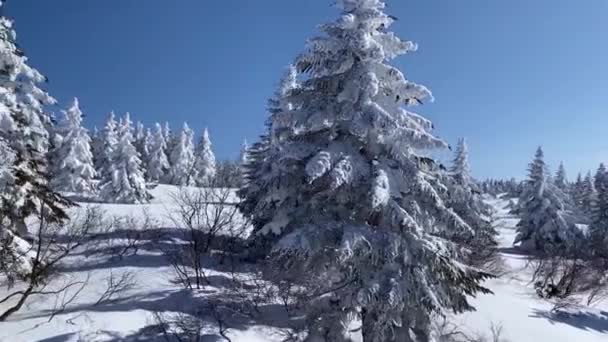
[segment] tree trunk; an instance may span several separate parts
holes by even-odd
[[[16,312],[21,309],[21,308],[27,299],[34,289],[34,285],[30,283],[30,285],[24,292],[21,296],[16,304],[10,308],[0,315],[0,322],[4,322],[9,317]]]

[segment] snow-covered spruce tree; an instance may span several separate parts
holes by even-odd
[[[56,156],[57,160],[53,162],[54,168],[54,176],[51,183],[54,189],[61,191],[83,193],[91,193],[95,192],[95,184],[93,180],[96,174],[93,162],[93,158],[90,144],[91,140],[86,129],[82,125],[82,113],[79,107],[78,99],[74,98],[73,102],[67,110],[63,111],[64,116],[59,127],[59,131],[62,137],[61,144],[57,150]]]
[[[215,156],[212,150],[212,146],[207,128],[205,128],[196,149],[195,164],[195,168],[197,172],[196,184],[199,186],[207,186],[211,184],[216,174],[216,161]]]
[[[148,202],[151,197],[147,190],[140,158],[138,153],[133,144],[134,139],[132,133],[132,124],[129,113],[126,113],[125,117],[121,120],[116,132],[118,140],[112,151],[109,172],[111,178],[105,179],[101,186],[101,195],[104,200],[113,203],[143,203]]]
[[[558,187],[562,192],[567,193],[569,189],[569,186],[566,174],[565,168],[562,161],[560,163],[554,179],[553,181],[556,187]]]
[[[103,129],[101,133],[101,137],[103,144],[101,151],[97,158],[98,158],[97,172],[101,180],[101,184],[112,181],[113,173],[112,157],[118,141],[117,131],[118,125],[116,121],[114,112],[110,112]]]
[[[597,195],[594,178],[590,171],[586,175],[584,181],[583,180],[582,193],[581,210],[586,214],[591,216],[597,199]]]
[[[150,178],[149,173],[147,168],[150,160],[150,155],[152,147],[153,134],[152,133],[150,128],[146,128],[143,141],[143,145],[142,162],[144,166],[146,180],[150,180]]]
[[[165,138],[160,123],[155,123],[155,130],[150,140],[149,159],[147,169],[150,181],[159,182],[165,179],[169,170],[169,164],[167,156],[165,152],[166,148]]]
[[[572,199],[576,208],[579,209],[581,208],[583,200],[584,192],[583,186],[584,182],[581,173],[579,172],[578,174],[575,182],[570,184],[570,188],[569,191],[572,197]]]
[[[142,157],[143,153],[145,136],[145,128],[144,124],[140,121],[137,121],[135,125],[134,145]]]
[[[147,144],[146,139],[149,139],[149,130],[147,130],[142,122],[138,121],[136,124],[135,135],[134,145],[143,163],[143,168],[146,169],[147,163],[149,156],[149,152],[147,149],[148,145]]]
[[[270,155],[275,155],[276,151],[270,152],[270,148],[277,148],[281,133],[285,128],[275,126],[273,129],[272,119],[275,114],[277,115],[294,109],[292,103],[289,102],[288,95],[293,91],[299,87],[297,80],[297,70],[294,65],[290,65],[279,83],[278,89],[275,92],[274,96],[268,100],[267,110],[270,115],[270,119],[266,120],[264,133],[260,136],[259,140],[249,147],[247,155],[248,157],[240,167],[240,178],[244,180],[241,189],[239,189],[238,194],[241,199],[239,206],[243,212],[252,212],[255,208],[257,204],[257,200],[266,190],[263,183],[256,181],[271,172],[271,164],[266,162],[266,157]],[[268,250],[271,246],[271,240],[260,234],[255,234],[250,237],[248,252],[249,258],[254,259],[262,258],[267,254]]]
[[[101,176],[98,171],[101,170],[101,165],[103,162],[103,158],[102,158],[104,150],[104,141],[102,132],[95,125],[91,137],[91,152],[93,156],[93,161],[97,176]]]
[[[602,185],[603,181],[603,177],[606,173],[607,172],[606,167],[604,164],[605,163],[601,163],[596,171],[594,178],[593,176],[594,187],[596,191],[599,191],[599,189]]]
[[[595,202],[593,205],[591,213],[591,222],[589,232],[589,236],[594,253],[603,257],[608,257],[608,173],[604,164],[602,162],[597,171],[595,177],[595,187],[596,193]]]
[[[474,234],[457,234],[460,232],[455,232],[446,236],[465,247],[468,251],[466,260],[475,265],[482,266],[491,260],[496,253],[496,248],[497,244],[496,237],[498,234],[491,223],[492,208],[484,202],[480,195],[478,187],[472,179],[469,166],[468,157],[468,149],[465,138],[459,139],[449,176],[446,181],[448,188],[445,200],[446,204],[456,212],[473,230]]]
[[[386,62],[415,49],[415,44],[401,40],[386,30],[394,19],[383,13],[384,2],[377,0],[338,0],[337,5],[344,11],[339,21],[321,26],[326,35],[310,40],[307,51],[298,57],[295,64],[301,75],[301,86],[287,95],[294,108],[274,113],[270,119],[276,146],[261,160],[269,172],[255,180],[260,191],[256,193],[256,206],[243,211],[254,223],[256,234],[274,234],[278,236],[269,257],[272,273],[282,279],[298,282],[308,293],[308,341],[344,341],[349,319],[357,316],[362,322],[363,341],[411,341],[411,331],[422,341],[429,339],[429,320],[432,313],[448,309],[458,312],[472,309],[466,295],[488,291],[478,284],[485,275],[459,263],[453,257],[451,243],[430,233],[436,226],[451,225],[470,230],[466,223],[445,205],[435,190],[441,180],[433,174],[425,172],[421,151],[446,147],[445,143],[431,135],[431,122],[403,108],[432,97],[425,87],[409,82],[400,71]]]
[[[239,187],[244,187],[246,184],[246,178],[245,174],[246,170],[246,165],[248,164],[249,156],[249,149],[250,147],[246,139],[242,143],[239,155],[238,164],[238,181]]]
[[[241,165],[245,165],[247,163],[248,159],[248,155],[249,145],[247,141],[248,140],[244,140],[241,145],[241,147],[239,155],[239,161]]]
[[[174,146],[170,156],[170,162],[171,166],[169,174],[169,183],[174,185],[183,186],[190,186],[195,185],[195,181],[197,178],[196,171],[194,166],[195,162],[193,136],[193,132],[185,122],[183,128]]]
[[[165,155],[170,156],[177,141],[175,134],[172,131],[168,122],[165,122],[163,126],[163,133],[165,141],[166,146]]]
[[[534,159],[529,166],[529,172],[527,181],[520,199],[519,212],[521,219],[517,226],[517,233],[514,244],[520,243],[520,248],[530,251],[534,251],[550,255],[567,250],[581,240],[578,230],[573,224],[565,207],[565,194],[552,183],[547,180],[547,173],[542,148],[538,147]]]
[[[465,187],[469,187],[471,183],[470,169],[468,161],[468,147],[466,143],[466,139],[460,138],[458,141],[455,153],[455,156],[452,164],[451,173],[452,178],[459,184]]]
[[[27,234],[25,218],[37,213],[40,208],[45,207],[47,221],[61,221],[67,218],[64,208],[71,203],[50,189],[48,185],[48,170],[46,156],[49,146],[49,134],[46,127],[52,123],[49,117],[44,111],[44,106],[55,103],[54,99],[38,86],[47,80],[38,71],[27,64],[28,59],[18,47],[12,21],[1,15],[0,20],[0,139],[4,141],[6,152],[13,157],[9,160],[3,160],[2,163],[11,163],[8,172],[3,172],[0,181],[3,188],[0,194],[0,215],[5,217],[0,226],[8,227],[13,231],[23,235]],[[0,0],[0,10],[4,5]]]

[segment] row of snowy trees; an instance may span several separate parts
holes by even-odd
[[[532,162],[529,167],[528,179],[523,183],[519,203],[515,208],[515,212],[520,215],[521,221],[518,225],[518,234],[514,243],[521,243],[522,248],[548,254],[565,253],[581,248],[581,244],[587,244],[591,252],[597,254],[605,254],[608,249],[608,173],[604,164],[600,164],[594,177],[590,171],[584,178],[579,174],[575,182],[569,183],[564,166],[561,162],[554,176],[550,174],[544,160],[543,150],[539,147]],[[586,225],[589,229],[578,228]]]
[[[179,135],[173,135],[167,123],[162,126],[156,122],[154,129],[146,129],[142,123],[138,122],[134,133],[129,140],[141,162],[141,169],[146,180],[153,182],[162,182],[181,186],[200,185],[207,185],[216,175],[216,159],[211,147],[211,143],[207,129],[204,130],[197,145],[194,141],[194,133],[185,122]],[[117,122],[113,113],[111,112],[102,131],[96,131],[93,137],[93,150],[98,151],[95,165],[98,170],[107,170],[112,168],[112,161],[109,157],[114,149],[121,125],[128,125],[127,131],[133,132],[129,118],[121,119]]]
[[[76,98],[64,113],[59,124],[50,130],[51,142],[48,156],[51,163],[51,186],[57,191],[81,194],[95,194],[98,190],[103,199],[110,202],[139,203],[147,201],[150,197],[146,187],[146,182],[162,182],[182,186],[198,185],[203,186],[209,185],[216,176],[216,161],[207,129],[204,130],[199,142],[195,147],[193,131],[185,123],[179,135],[173,136],[167,123],[163,126],[157,123],[153,131],[145,128],[143,124],[137,123],[135,129],[128,113],[117,121],[113,113],[110,114],[102,131],[95,130],[92,138],[82,124],[83,115]]]
[[[429,89],[410,81],[389,61],[400,55],[415,51],[417,45],[400,39],[387,29],[396,18],[384,13],[385,3],[380,0],[337,0],[342,13],[338,20],[321,26],[324,35],[310,40],[306,51],[298,56],[269,103],[266,133],[249,149],[245,163],[240,209],[253,223],[254,244],[250,247],[267,260],[268,276],[279,283],[294,284],[306,299],[308,334],[307,341],[348,341],[352,322],[357,320],[364,342],[430,340],[430,322],[433,314],[449,310],[458,312],[472,309],[466,296],[487,291],[480,282],[489,275],[468,263],[471,247],[483,245],[477,237],[493,243],[494,234],[476,185],[470,177],[464,140],[460,143],[453,167],[447,172],[426,154],[430,150],[447,148],[447,144],[432,134],[432,123],[408,108],[432,99]]]

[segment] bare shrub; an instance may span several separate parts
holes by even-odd
[[[202,311],[190,314],[181,313],[173,314],[165,314],[157,312],[153,313],[154,325],[157,335],[160,335],[167,342],[177,341],[200,342],[209,340],[209,335],[215,333],[224,340],[228,342],[233,342],[228,335],[229,328],[228,319],[235,311],[226,306],[222,305],[217,302],[211,302],[206,311]]]
[[[235,203],[231,203],[232,190],[223,188],[205,188],[196,190],[184,189],[172,195],[176,210],[170,218],[176,226],[184,229],[184,243],[175,249],[164,251],[173,267],[179,282],[188,289],[200,289],[208,282],[203,265],[204,258],[210,255],[214,249],[221,253],[220,258],[224,260],[226,251],[233,252],[232,239],[238,237],[244,233],[244,225],[239,221],[240,215]]]
[[[566,309],[583,301],[589,306],[603,300],[608,297],[608,280],[605,263],[597,258],[589,257],[581,248],[567,253],[556,253],[550,256],[545,255],[533,257],[527,264],[534,270],[532,280],[538,297],[551,301],[554,306],[552,310],[554,312]]]
[[[105,283],[106,281],[104,292],[101,293],[98,300],[95,302],[94,306],[101,305],[126,292],[133,289],[136,285],[135,274],[132,272],[121,272],[119,276],[116,276],[114,271],[110,269],[108,277],[105,278]]]
[[[47,217],[48,211],[42,203],[37,217],[36,228],[33,239],[27,250],[20,252],[21,261],[28,260],[28,264],[21,268],[17,278],[7,284],[10,291],[5,297],[0,299],[0,303],[3,307],[0,311],[0,321],[4,321],[20,309],[31,296],[48,295],[57,295],[58,299],[54,312],[60,312],[75,299],[85,285],[87,281],[71,281],[58,287],[50,286],[59,276],[59,265],[77,249],[85,244],[90,236],[101,226],[102,218],[101,211],[96,208],[88,208],[66,224],[49,220]],[[68,290],[78,287],[78,290],[68,295]]]
[[[432,326],[433,334],[438,342],[510,342],[505,336],[505,333],[502,324],[496,324],[492,322],[489,328],[489,332],[480,332],[474,333],[466,332],[458,325],[449,321],[447,317],[438,317]]]

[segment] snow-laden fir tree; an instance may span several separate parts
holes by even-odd
[[[169,170],[169,163],[168,158],[165,152],[166,148],[165,136],[160,123],[155,123],[155,130],[150,140],[149,157],[147,168],[149,180],[153,182],[159,182],[165,179]]]
[[[580,209],[582,205],[584,194],[584,182],[581,173],[579,172],[575,181],[575,182],[570,184],[570,186],[569,191],[572,197],[572,199],[576,208],[580,210]]]
[[[101,170],[101,166],[103,162],[104,145],[104,141],[102,132],[95,125],[91,137],[91,151],[93,156],[93,160],[94,166],[98,176],[100,175],[98,171]]]
[[[53,123],[44,111],[44,106],[55,103],[54,99],[38,86],[47,80],[38,71],[27,64],[28,60],[24,53],[18,48],[12,21],[1,15],[0,20],[0,139],[3,140],[8,154],[12,156],[11,164],[8,172],[3,172],[0,181],[3,187],[0,197],[0,214],[6,219],[0,225],[22,234],[27,234],[25,219],[44,206],[49,221],[60,221],[67,218],[64,208],[69,202],[51,190],[48,185],[47,162],[45,155],[49,147],[49,134],[46,128]],[[4,5],[0,0],[0,11]],[[2,162],[8,163],[9,159]]]
[[[562,192],[567,193],[569,188],[568,182],[565,169],[563,162],[560,162],[559,166],[553,181],[556,187],[558,187]]]
[[[88,132],[82,125],[82,113],[79,107],[78,99],[74,98],[72,103],[68,109],[63,112],[63,118],[58,129],[62,137],[60,145],[57,148],[56,157],[58,159],[53,162],[54,168],[54,176],[51,182],[52,187],[59,191],[82,193],[93,193],[95,189],[94,179],[96,174],[93,162],[93,157],[90,144],[91,142]]]
[[[594,188],[597,192],[602,185],[603,181],[603,177],[606,173],[606,166],[602,163],[601,162],[597,170],[593,179]]]
[[[581,208],[583,212],[588,215],[592,215],[593,209],[597,200],[597,194],[595,186],[595,181],[590,171],[586,175],[583,181],[582,190],[582,195]]]
[[[197,174],[195,168],[195,159],[193,137],[193,132],[189,127],[187,123],[184,123],[183,128],[174,146],[170,156],[170,162],[171,166],[169,174],[169,180],[170,184],[181,186],[190,186],[195,185],[195,181],[197,178]]]
[[[163,133],[165,141],[166,147],[166,148],[165,152],[167,156],[170,156],[172,152],[177,139],[172,131],[168,122],[165,122],[163,126]]]
[[[134,140],[132,132],[132,124],[129,113],[126,113],[124,118],[120,122],[116,132],[118,140],[112,151],[110,160],[111,162],[109,171],[111,178],[105,179],[101,186],[101,196],[106,201],[114,203],[147,203],[151,197],[147,190],[140,158],[138,153],[133,144]]]
[[[146,180],[150,180],[150,178],[149,173],[147,169],[150,159],[150,155],[152,147],[153,134],[152,133],[150,128],[146,128],[144,136],[142,146],[143,144],[142,160],[143,166],[144,164],[145,174]]]
[[[216,161],[215,156],[212,150],[212,146],[207,128],[205,128],[196,149],[195,164],[195,168],[197,172],[196,184],[199,186],[206,186],[210,185],[215,177],[217,171],[216,168]]]
[[[114,112],[110,112],[101,133],[101,137],[103,145],[101,149],[101,153],[97,156],[98,160],[97,172],[101,180],[101,183],[106,183],[112,180],[113,172],[112,157],[118,141],[117,131],[118,125],[116,121]]]
[[[446,147],[446,143],[431,134],[432,124],[421,116],[408,111],[404,108],[431,98],[430,92],[424,87],[407,80],[401,72],[386,62],[417,47],[412,43],[401,40],[387,30],[394,19],[383,12],[384,2],[379,0],[338,0],[336,5],[344,11],[337,21],[320,27],[326,35],[309,40],[308,50],[296,59],[301,86],[285,95],[294,107],[273,114],[270,119],[273,132],[277,137],[260,167],[270,170],[255,181],[259,192],[242,191],[245,195],[256,192],[255,206],[243,212],[253,220],[256,234],[266,234],[274,242],[269,261],[274,275],[286,280],[297,282],[308,294],[308,341],[345,341],[350,319],[360,318],[363,341],[410,341],[411,332],[421,341],[429,339],[429,322],[431,314],[448,308],[457,312],[471,309],[466,295],[486,290],[478,284],[484,275],[454,260],[451,243],[430,233],[435,227],[444,225],[465,230],[471,229],[461,218],[446,206],[435,189],[440,187],[440,178],[425,170],[423,151]]]
[[[244,140],[241,145],[239,156],[239,161],[241,165],[243,165],[247,164],[248,159],[248,155],[249,145],[247,141],[248,140]]]
[[[547,179],[547,169],[544,160],[544,154],[540,146],[535,153],[534,160],[530,163],[528,177],[519,204],[519,213],[521,220],[517,226],[517,233],[514,244],[520,243],[520,249],[550,254],[568,250],[580,241],[580,234],[572,222],[569,214],[566,210],[566,197],[563,192]]]
[[[134,145],[136,149],[139,154],[142,161],[145,169],[147,159],[149,158],[147,149],[146,140],[148,136],[146,128],[142,122],[138,121],[136,124],[135,135]]]
[[[498,234],[491,223],[492,208],[484,202],[481,196],[477,185],[473,180],[470,171],[468,159],[468,149],[465,138],[461,138],[458,142],[454,158],[447,182],[448,190],[445,201],[447,205],[459,215],[473,230],[473,235],[466,232],[464,235],[459,232],[447,232],[445,236],[467,248],[467,261],[480,266],[490,261],[496,253],[496,248],[497,244],[496,237]]]
[[[459,185],[466,187],[469,187],[471,180],[470,173],[470,169],[468,161],[468,149],[465,138],[459,138],[455,153],[455,157],[452,164],[451,171],[451,175]]]
[[[243,186],[239,189],[238,194],[241,199],[239,205],[242,211],[247,212],[252,212],[255,208],[257,204],[257,199],[266,191],[264,183],[255,181],[271,172],[271,164],[266,162],[266,157],[277,152],[269,149],[277,148],[281,132],[285,128],[277,127],[272,125],[272,115],[279,115],[283,112],[289,111],[294,109],[292,103],[289,102],[288,95],[293,91],[299,87],[297,79],[297,70],[294,65],[290,65],[281,79],[273,97],[268,100],[267,110],[271,117],[265,123],[265,132],[260,136],[259,140],[247,149],[247,159],[241,162],[240,169],[237,183],[242,183]],[[270,240],[260,234],[252,236],[250,240],[249,257],[255,259],[264,257],[270,244]],[[225,172],[227,170],[219,170]]]
[[[608,173],[604,164],[602,162],[597,171],[595,177],[595,188],[596,192],[595,201],[591,209],[591,222],[589,232],[589,236],[593,250],[595,253],[604,257],[608,257]]]
[[[142,154],[141,151],[143,150],[145,135],[145,128],[144,124],[140,121],[137,121],[135,125],[134,144],[140,154]]]

